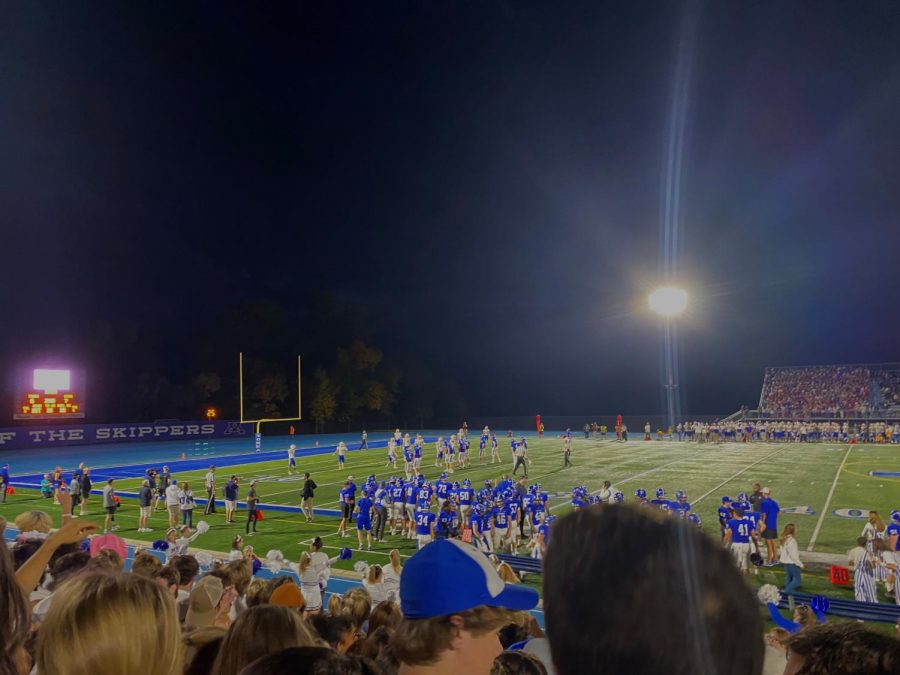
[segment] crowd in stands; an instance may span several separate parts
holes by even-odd
[[[388,566],[397,585],[386,585],[386,571],[376,564],[363,570],[365,582],[324,602],[320,574],[300,575],[300,586],[289,576],[253,578],[259,562],[252,550],[212,564],[199,555],[179,554],[164,561],[147,551],[138,551],[125,573],[126,543],[114,533],[99,534],[97,524],[72,517],[68,494],[60,494],[63,526],[53,531],[49,514],[28,511],[16,519],[21,533],[12,547],[0,547],[0,674],[75,675],[86,674],[207,675],[276,675],[291,673],[437,674],[520,673],[574,675],[583,673],[758,674],[764,672],[882,675],[900,672],[900,639],[854,624],[797,618],[783,630],[770,632],[766,646],[759,606],[735,563],[748,550],[730,538],[725,549],[678,513],[691,510],[683,494],[674,502],[639,494],[634,504],[619,499],[579,501],[574,510],[554,523],[543,560],[543,606],[546,635],[530,611],[539,604],[538,591],[500,573],[489,556],[459,539],[437,538],[401,565],[398,554]],[[768,489],[757,487],[730,505],[722,530],[740,534],[743,521],[766,546],[768,563],[777,553],[775,537],[778,508]],[[871,514],[858,551],[849,554],[856,575],[878,578],[868,552],[898,543],[900,513],[894,513],[888,527]],[[781,536],[782,560],[793,561],[790,531]],[[321,541],[300,559],[321,566]],[[271,570],[286,562],[272,554],[265,561]],[[768,653],[781,656],[773,671]]]
[[[801,418],[813,416],[843,417],[867,412],[870,407],[870,388],[871,372],[866,366],[820,366],[816,367],[778,368],[765,369],[760,411],[777,417],[790,418]]]
[[[880,407],[883,409],[900,409],[900,370],[881,370],[876,372],[874,379],[880,393]]]

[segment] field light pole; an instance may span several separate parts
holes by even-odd
[[[677,405],[678,386],[677,358],[675,340],[675,329],[674,320],[686,310],[688,302],[688,297],[685,290],[674,286],[663,286],[653,291],[648,297],[649,308],[664,319],[664,344],[663,349],[664,373],[667,408],[667,426],[674,431],[676,424],[676,417],[680,415],[680,405]]]

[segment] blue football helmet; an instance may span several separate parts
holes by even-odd
[[[662,499],[666,494],[665,489],[661,487],[658,487],[656,491],[656,498],[658,499]]]
[[[676,493],[676,499],[681,502],[682,501],[686,501],[687,497],[686,492],[683,490],[678,490]]]
[[[640,499],[646,499],[647,495],[647,494],[646,490],[642,488],[638,488],[635,492],[635,496]]]
[[[690,513],[688,516],[688,521],[699,527],[702,523],[700,516],[696,513]]]
[[[614,502],[619,503],[623,502],[625,498],[624,494],[620,491],[616,491],[613,496],[613,498]]]

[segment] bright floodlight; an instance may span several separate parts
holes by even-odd
[[[71,379],[69,370],[45,369],[35,369],[33,373],[33,385],[36,390],[48,393],[55,393],[61,390],[66,391],[70,390]]]
[[[648,303],[651,310],[660,315],[666,317],[674,317],[684,312],[687,306],[688,298],[686,291],[684,289],[672,286],[664,286],[653,291],[648,297]]]

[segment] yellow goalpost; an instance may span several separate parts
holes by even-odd
[[[244,388],[243,375],[243,353],[239,351],[239,401],[240,423],[251,423],[255,424],[255,449],[258,453],[261,448],[261,427],[262,423],[279,422],[302,421],[302,415],[301,366],[301,356],[297,355],[297,382],[298,408],[296,417],[266,418],[253,420],[244,418],[244,401],[243,392]]]

